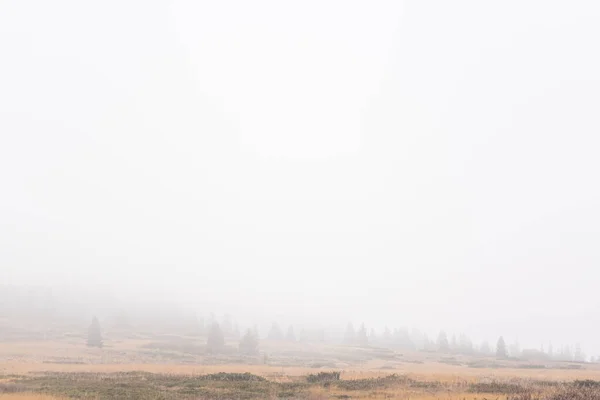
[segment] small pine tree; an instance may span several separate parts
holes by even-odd
[[[429,338],[427,334],[423,334],[423,339],[422,337],[423,345],[423,349],[426,351],[435,351],[437,347],[435,342]]]
[[[239,349],[242,354],[255,355],[259,353],[259,348],[258,350],[259,343],[258,339],[249,328],[246,333],[241,340],[239,344]]]
[[[267,338],[270,340],[276,341],[280,341],[284,339],[284,337],[283,333],[279,327],[277,323],[273,323],[271,328],[268,334]]]
[[[394,344],[399,347],[403,349],[407,349],[414,350],[415,346],[411,339],[409,332],[406,328],[394,329],[393,340]]]
[[[293,327],[294,326],[290,325],[287,331],[286,338],[287,341],[291,342],[295,342],[296,340],[296,339]]]
[[[211,327],[208,335],[207,342],[207,352],[214,354],[218,353],[222,351],[225,345],[224,335],[218,323],[214,322]]]
[[[373,327],[372,329],[371,327],[369,337],[369,342],[374,343],[377,341],[377,335]]]
[[[449,350],[449,344],[446,333],[444,331],[440,331],[437,342],[438,350],[438,351],[443,352],[448,352]]]
[[[356,342],[359,346],[364,347],[368,346],[368,342],[367,331],[364,323],[362,323],[360,328],[357,333],[356,338]]]
[[[88,330],[88,334],[87,345],[89,347],[94,347],[103,348],[103,341],[101,333],[101,328],[98,319],[94,316],[91,324]]]
[[[497,358],[507,358],[508,356],[507,351],[506,344],[502,336],[498,339],[498,341],[496,347],[496,354]]]

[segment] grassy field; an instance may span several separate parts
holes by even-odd
[[[222,373],[203,375],[156,374],[144,372],[115,373],[38,373],[25,376],[14,376],[0,385],[0,390],[9,393],[0,395],[0,399],[28,399],[39,398],[44,400],[69,398],[82,399],[153,399],[157,400],[184,399],[294,399],[412,399],[416,400],[435,399],[493,399],[525,400],[540,399],[555,400],[582,399],[600,400],[600,384],[596,381],[549,381],[513,378],[507,379],[487,378],[473,382],[460,381],[415,380],[403,375],[389,375],[376,378],[350,379],[339,379],[331,373],[312,374],[283,381],[273,380],[249,373]]]
[[[116,399],[346,399],[481,400],[485,399],[534,400],[600,399],[600,371],[595,364],[551,363],[540,365],[514,360],[476,359],[441,354],[401,353],[383,349],[325,345],[288,345],[264,343],[261,349],[269,354],[267,361],[262,357],[241,357],[234,352],[218,356],[209,356],[194,350],[187,338],[166,338],[130,339],[114,340],[103,349],[89,349],[80,340],[16,341],[0,343],[0,400]],[[327,374],[338,370],[339,376]]]

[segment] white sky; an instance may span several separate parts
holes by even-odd
[[[494,341],[500,333],[536,347],[542,342],[584,342],[589,350],[600,353],[597,285],[600,261],[600,158],[600,3],[593,1],[252,1],[89,2],[0,0],[0,282],[108,286],[136,297],[159,293],[215,311],[325,321],[364,321],[373,326],[416,326],[432,332],[444,327]]]

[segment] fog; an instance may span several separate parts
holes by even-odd
[[[0,3],[0,285],[53,287],[54,292],[106,296],[115,309],[165,303],[201,314],[233,315],[245,324],[292,323],[343,329],[348,321],[382,330],[384,326],[418,328],[434,336],[440,329],[494,342],[500,335],[530,347],[581,342],[588,354],[600,354],[597,284],[600,261],[599,111],[600,107],[600,4],[593,1],[302,1],[139,2],[5,1]]]

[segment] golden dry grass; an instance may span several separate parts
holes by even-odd
[[[502,395],[463,393],[437,393],[433,394],[412,392],[400,390],[390,390],[377,393],[369,392],[352,392],[352,398],[357,399],[375,399],[416,400],[481,400],[485,398],[494,399],[507,397]],[[343,398],[344,395],[348,395],[348,392],[324,392],[316,391],[311,394],[318,399],[329,399],[333,396],[339,396],[336,398]]]
[[[34,372],[81,372],[104,373],[141,371],[155,373],[198,375],[222,372],[248,372],[276,380],[306,375],[315,372],[315,369],[306,367],[283,367],[264,365],[195,365],[130,363],[126,364],[59,364],[13,360],[0,364],[0,373],[22,375]],[[406,375],[415,380],[449,382],[461,381],[473,382],[485,377],[504,378],[511,378],[515,377],[531,379],[563,381],[567,380],[586,379],[600,380],[600,370],[596,369],[569,370],[563,369],[528,369],[506,368],[499,369],[477,368],[472,368],[435,363],[427,364],[408,364],[397,367],[393,370],[384,370],[355,367],[344,370],[342,374],[343,379],[359,379],[379,377],[388,375],[392,373]]]
[[[272,381],[282,382],[293,381],[299,377],[334,368],[285,367],[266,365],[231,364],[223,365],[177,364],[176,360],[159,364],[140,357],[138,351],[148,341],[138,340],[127,340],[111,343],[110,347],[103,350],[86,348],[82,341],[74,340],[0,343],[0,375],[25,375],[37,372],[54,372],[69,373],[86,372],[102,374],[107,373],[141,371],[160,374],[185,375],[202,375],[222,372],[239,373],[247,372],[264,377]],[[463,393],[467,384],[476,382],[486,378],[505,380],[514,378],[540,380],[566,381],[591,379],[600,380],[600,365],[585,365],[580,369],[531,369],[515,368],[516,363],[507,364],[507,368],[471,368],[464,366],[445,364],[428,360],[423,363],[383,360],[372,360],[362,364],[357,363],[337,370],[342,370],[342,380],[384,377],[391,374],[405,375],[413,380],[430,382],[435,381],[445,384],[446,389],[439,391],[415,390],[408,387],[381,389],[369,391],[352,390],[352,398],[416,400],[474,400],[504,398],[503,395]],[[30,393],[0,394],[0,400],[65,400],[61,398]],[[347,392],[319,387],[309,389],[313,399],[326,399],[335,396],[349,395]],[[116,352],[125,355],[120,359],[111,358]],[[66,363],[55,362],[64,358]],[[68,363],[74,360],[81,363]],[[453,388],[450,392],[446,388]]]
[[[64,398],[50,396],[32,393],[19,393],[15,394],[0,394],[0,400],[67,400]]]

